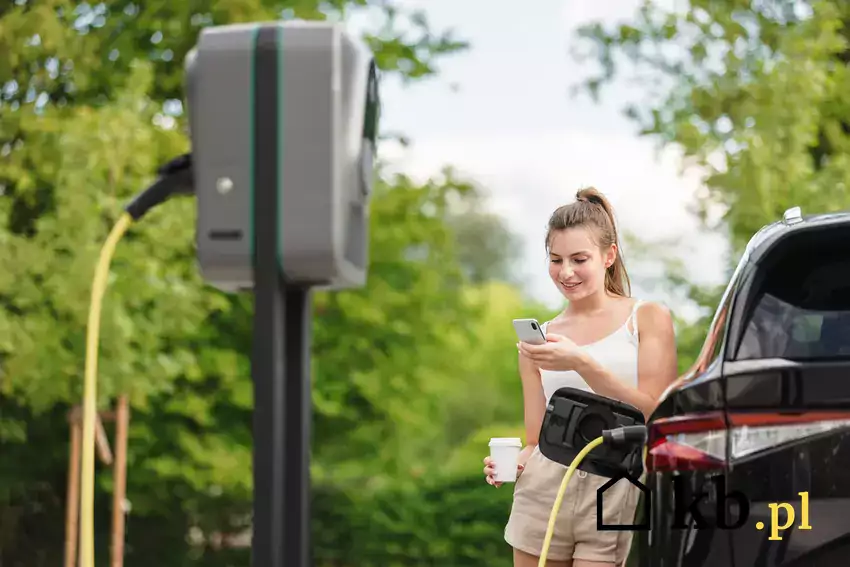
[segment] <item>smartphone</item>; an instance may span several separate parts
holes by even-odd
[[[546,337],[542,330],[540,325],[536,319],[531,318],[529,319],[514,319],[513,324],[517,335],[520,341],[535,345],[546,344]]]

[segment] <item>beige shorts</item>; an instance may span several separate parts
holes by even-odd
[[[548,553],[548,560],[563,561],[573,559],[621,564],[627,558],[633,535],[631,531],[597,530],[597,490],[611,479],[576,470],[570,480],[562,499]],[[536,447],[514,487],[514,499],[510,516],[505,531],[505,539],[512,547],[538,557],[541,553],[551,512],[561,483],[568,467],[545,458]],[[605,525],[632,524],[641,490],[626,479],[622,479],[603,493],[603,521]]]

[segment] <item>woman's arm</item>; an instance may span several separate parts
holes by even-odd
[[[672,317],[668,309],[658,304],[648,303],[639,308],[636,316],[639,335],[638,376],[638,387],[634,388],[618,379],[589,355],[581,355],[576,370],[593,390],[601,395],[621,400],[634,406],[641,410],[647,419],[655,409],[662,393],[678,376],[677,351]]]
[[[526,462],[538,444],[540,431],[545,411],[545,398],[539,372],[532,361],[520,353],[519,358],[519,369],[522,385],[524,405],[524,420],[526,432],[526,441],[525,446],[520,453],[518,460],[518,476],[524,469]],[[483,470],[488,483],[497,487],[503,483],[495,481],[492,459],[488,455],[484,460],[485,466]]]
[[[532,360],[519,353],[519,371],[522,383],[524,414],[524,421],[526,433],[526,447],[535,447],[538,443],[538,438],[545,412],[545,397],[539,371]]]

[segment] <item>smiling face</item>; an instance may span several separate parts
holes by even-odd
[[[612,245],[603,250],[599,246],[591,229],[581,226],[552,231],[549,249],[549,274],[555,284],[564,296],[571,301],[576,301],[605,290],[605,277],[606,271],[616,258],[616,245]]]

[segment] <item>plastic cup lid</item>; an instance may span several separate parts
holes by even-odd
[[[522,448],[522,443],[520,438],[490,438],[489,446],[495,446],[518,447]]]

